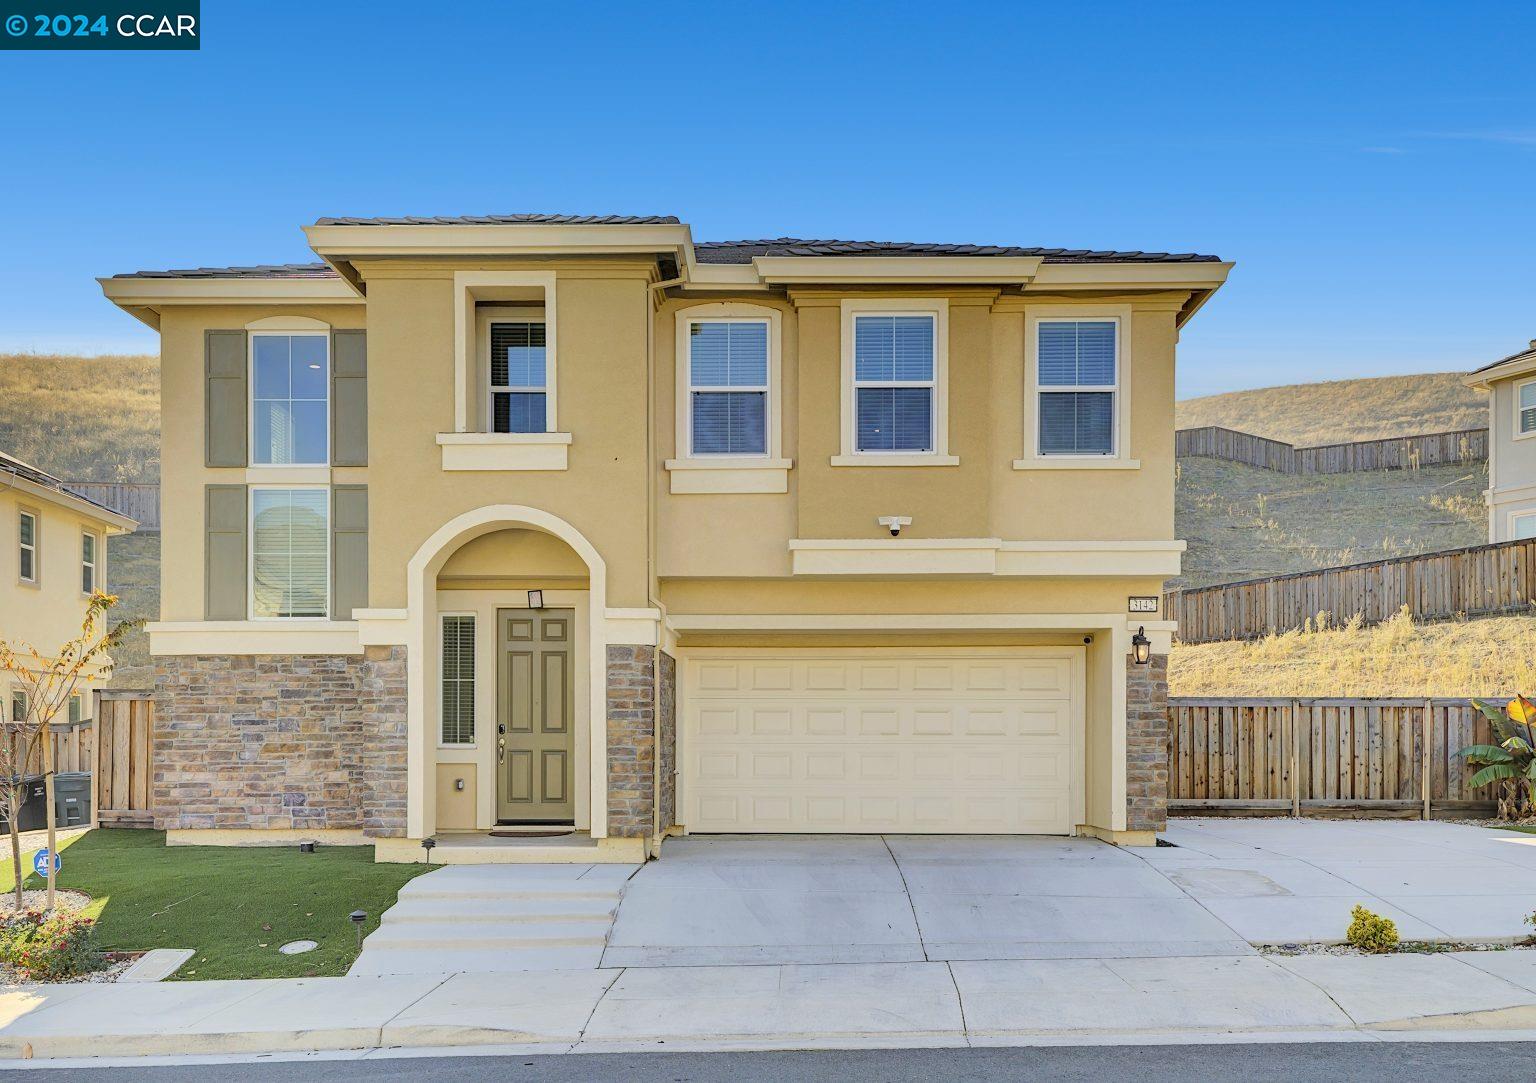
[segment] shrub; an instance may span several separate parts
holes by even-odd
[[[1399,935],[1394,921],[1374,913],[1360,905],[1355,905],[1351,913],[1352,920],[1346,932],[1347,942],[1361,951],[1374,954],[1389,953],[1397,949],[1399,942]]]
[[[29,910],[11,915],[0,926],[0,959],[23,977],[37,981],[57,981],[80,976],[98,968],[101,960],[92,943],[93,920],[72,913]]]

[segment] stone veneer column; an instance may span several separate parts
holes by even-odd
[[[676,823],[676,660],[664,651],[658,653],[659,667],[659,726],[660,746],[658,750],[658,773],[660,786],[659,803],[659,827],[664,832]]]
[[[1168,782],[1167,697],[1167,655],[1154,655],[1148,665],[1138,665],[1127,656],[1127,772],[1127,829],[1134,831],[1160,831],[1166,827]]]
[[[156,709],[152,803],[156,827],[163,829],[241,829],[352,830],[376,837],[404,837],[406,817],[406,656],[404,647],[369,647],[363,656],[303,655],[221,656],[165,656],[155,659]]]
[[[655,768],[654,711],[656,690],[652,646],[610,644],[607,648],[606,706],[607,710],[608,835],[621,838],[647,838],[652,832],[653,804],[655,800]]]

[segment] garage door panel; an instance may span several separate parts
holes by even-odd
[[[763,650],[689,659],[685,665],[682,710],[685,820],[694,831],[797,831],[1070,832],[1073,823],[1074,745],[1082,709],[1080,656],[1063,649],[1016,648],[976,657],[969,651],[836,650],[820,653]]]

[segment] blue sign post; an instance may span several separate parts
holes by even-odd
[[[33,863],[34,871],[37,875],[46,879],[48,871],[50,852],[46,847],[35,853]],[[52,854],[52,865],[55,875],[61,870],[62,864],[61,855]]]

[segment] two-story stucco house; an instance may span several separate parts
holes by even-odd
[[[1536,537],[1536,338],[1525,349],[1470,373],[1464,381],[1468,386],[1488,393],[1489,417],[1488,488],[1484,496],[1489,510],[1489,542],[1497,542]]]
[[[567,841],[538,840],[537,859],[637,859],[671,832],[1075,833],[1147,845],[1165,815],[1164,664],[1171,628],[1151,601],[1181,564],[1174,528],[1174,357],[1180,329],[1223,282],[1231,265],[1200,255],[790,239],[704,243],[673,217],[323,218],[305,230],[318,264],[145,272],[101,280],[108,298],[161,332],[164,427],[162,616],[148,631],[157,665],[156,820],[175,840],[373,839],[380,860],[419,860],[430,836],[437,860],[528,860],[526,832],[571,830]]]
[[[12,643],[29,643],[45,656],[78,635],[93,591],[107,589],[107,538],[135,530],[135,521],[111,509],[67,490],[59,479],[27,463],[0,452],[0,536],[6,540],[0,548],[0,636]],[[7,719],[18,720],[27,717],[25,691],[8,675],[0,672],[0,699]],[[90,716],[91,693],[98,684],[95,673],[80,682],[67,707],[67,715],[56,722],[77,722]]]

